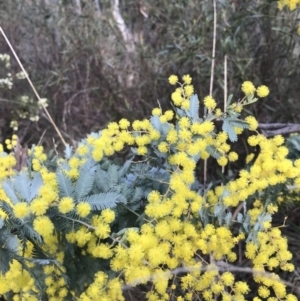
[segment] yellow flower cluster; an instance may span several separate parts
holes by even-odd
[[[259,134],[253,135],[248,138],[248,142],[250,146],[259,146],[261,151],[255,162],[250,168],[250,170],[242,170],[238,179],[229,182],[227,187],[231,195],[224,197],[224,204],[228,206],[237,206],[239,202],[241,202],[245,200],[256,192],[260,192],[270,186],[273,186],[284,183],[290,179],[294,179],[295,183],[300,184],[300,171],[298,167],[300,165],[300,161],[297,160],[294,164],[291,160],[287,159],[288,149],[284,146],[282,146],[284,139],[280,136],[276,136],[272,139],[268,139],[262,135]]]
[[[217,107],[217,103],[212,96],[206,96],[202,102],[209,112],[204,119],[191,118],[189,114],[177,114],[170,110],[163,112],[161,108],[154,108],[150,120],[135,121],[131,124],[125,119],[111,123],[98,134],[92,134],[80,144],[73,158],[59,162],[63,171],[73,183],[78,177],[81,166],[91,157],[98,162],[105,157],[121,151],[127,146],[134,147],[137,155],[151,158],[158,153],[165,162],[170,175],[165,193],[154,189],[148,193],[143,226],[138,229],[128,229],[121,238],[113,236],[111,223],[115,220],[115,212],[109,209],[102,210],[100,214],[94,214],[90,205],[84,202],[78,203],[75,197],[60,197],[55,173],[47,170],[44,164],[46,158],[41,147],[35,147],[31,153],[34,170],[42,175],[43,184],[30,204],[23,202],[12,205],[15,217],[22,220],[33,218],[33,228],[43,239],[45,251],[58,261],[60,269],[49,266],[44,267],[46,291],[49,300],[64,300],[69,293],[79,301],[103,300],[124,300],[122,293],[123,285],[137,285],[152,282],[154,287],[146,294],[148,301],[169,300],[171,295],[174,300],[192,300],[196,297],[202,300],[246,300],[250,289],[246,282],[236,280],[233,273],[219,269],[218,261],[233,262],[237,260],[236,244],[243,243],[248,233],[232,231],[231,224],[236,221],[229,220],[226,225],[216,219],[216,210],[219,205],[228,213],[240,203],[252,198],[258,191],[261,196],[265,189],[292,180],[300,187],[300,159],[294,163],[287,159],[288,150],[283,145],[284,139],[280,136],[268,139],[259,134],[250,136],[247,143],[251,146],[259,146],[261,151],[255,162],[246,170],[241,170],[238,178],[230,181],[225,185],[210,188],[203,194],[192,188],[196,180],[195,172],[199,159],[206,160],[213,154],[218,154],[217,161],[221,167],[238,159],[238,154],[232,151],[225,131],[216,131],[214,121],[227,116]],[[245,245],[245,255],[252,263],[255,269],[254,278],[259,287],[256,301],[273,295],[280,300],[293,301],[294,296],[286,293],[286,287],[275,274],[265,274],[277,268],[291,272],[294,267],[290,262],[291,254],[288,250],[287,241],[278,229],[271,227],[271,217],[277,210],[276,204],[263,204],[262,200],[256,199],[247,213],[250,219],[249,226],[252,230],[258,223],[259,231]],[[62,234],[70,244],[77,246],[83,256],[106,260],[117,277],[111,280],[102,270],[95,273],[93,282],[86,286],[80,297],[69,291],[63,278],[65,254],[59,240]],[[22,272],[17,262],[13,262],[8,273],[0,278],[0,295],[10,291],[30,296],[30,292],[38,292],[30,275]],[[178,85],[171,97],[174,105],[183,113],[189,110],[194,89],[190,75],[183,75],[181,85],[177,76],[173,75],[169,78],[170,85]],[[73,221],[73,228],[66,233],[57,230],[47,212],[54,207],[59,214]],[[246,96],[252,95],[256,92],[259,97],[266,97],[270,91],[264,86],[256,87],[250,82],[244,82],[242,89]],[[0,153],[0,171],[7,171],[3,178],[7,178],[14,164],[13,157]],[[252,131],[256,131],[259,122],[249,115],[245,120]],[[243,109],[243,102],[231,104],[237,113]],[[7,284],[12,276],[20,278],[17,284]],[[199,217],[203,212],[208,216],[206,222]],[[9,202],[4,192],[0,188],[0,195]],[[271,216],[260,224],[261,216]],[[26,250],[29,255],[32,248],[30,244]],[[38,300],[33,296],[24,300]],[[235,128],[238,135],[243,129]],[[70,213],[74,213],[74,218],[69,217]]]
[[[15,135],[12,135],[12,139],[6,139],[5,141],[6,147],[8,150],[12,150],[14,146],[15,147],[17,145],[17,141],[18,139],[17,135],[13,134]]]
[[[267,86],[263,85],[262,85],[257,88],[255,88],[254,84],[250,81],[244,81],[242,85],[242,90],[246,96],[254,95],[255,91],[260,98],[261,98],[265,97],[269,95],[269,89]]]
[[[300,4],[300,0],[279,0],[277,1],[278,5],[278,7],[281,11],[284,7],[287,7],[292,11],[296,9],[298,4],[299,6]]]
[[[43,151],[44,151],[42,146],[35,146],[32,151],[30,149],[29,154],[33,156],[32,162],[32,166],[33,170],[38,171],[40,171],[42,168],[43,162],[46,161],[47,157],[44,153]]]
[[[28,301],[32,300],[37,301],[37,298],[32,298],[30,291],[38,292],[38,290],[29,272],[23,269],[21,264],[14,259],[10,266],[10,270],[4,276],[0,273],[0,295],[3,295],[11,291],[15,294],[14,296],[14,300],[21,301],[20,292],[22,296],[22,301]]]

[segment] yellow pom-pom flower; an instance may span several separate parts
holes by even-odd
[[[78,215],[83,218],[87,216],[91,211],[91,206],[87,203],[83,202],[81,203],[76,206],[76,210]]]
[[[126,119],[124,118],[120,120],[119,123],[119,127],[122,129],[126,129],[130,126],[130,122]]]
[[[192,81],[192,79],[190,75],[185,75],[182,77],[182,81],[183,80],[185,84],[190,85]]]
[[[115,217],[115,212],[112,210],[108,208],[109,209],[104,209],[101,213],[101,217],[105,223],[110,223],[114,221]]]
[[[38,216],[41,215],[45,214],[49,206],[49,203],[45,200],[41,198],[37,198],[31,202],[30,207],[33,213]]]
[[[27,203],[23,202],[19,203],[15,205],[13,210],[16,217],[20,219],[22,219],[26,217],[30,214],[30,209]]]
[[[233,162],[237,160],[238,158],[238,154],[235,152],[230,152],[228,156],[229,161]]]
[[[62,198],[58,206],[59,213],[60,212],[62,213],[65,214],[73,210],[74,208],[74,202],[72,198],[70,197],[65,197],[63,198]]]
[[[216,105],[216,102],[213,97],[209,96],[206,96],[204,99],[204,104],[207,109],[211,110],[215,109]]]
[[[154,116],[155,115],[160,116],[162,114],[162,110],[159,108],[154,108],[152,111],[152,115]]]
[[[175,75],[171,75],[169,78],[169,82],[171,85],[175,85],[178,81],[178,77]]]
[[[261,98],[265,97],[269,95],[269,91],[270,92],[268,87],[264,85],[260,85],[262,86],[259,86],[256,90],[257,95]]]
[[[194,92],[194,87],[192,85],[188,85],[184,87],[184,91],[186,96],[187,97],[189,98]]]
[[[106,223],[101,223],[96,227],[95,232],[95,234],[100,238],[104,239],[108,237],[109,237],[111,229],[110,229],[109,225],[105,224]]]
[[[245,94],[246,96],[251,95],[253,95],[255,93],[256,89],[252,82],[250,81],[245,81],[242,85],[242,90]]]
[[[253,131],[255,131],[257,129],[258,125],[258,123],[255,117],[253,116],[249,116],[245,118],[245,120],[249,125],[249,129]]]
[[[51,235],[54,229],[54,226],[50,219],[46,216],[40,216],[35,219],[33,223],[34,230],[38,232],[41,235],[45,237],[46,237]]]

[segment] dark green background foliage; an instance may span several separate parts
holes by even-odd
[[[108,0],[99,1],[101,11],[95,10],[94,1],[81,1],[81,12],[75,10],[73,0],[38,1],[10,0],[12,1],[0,1],[0,23],[15,49],[42,97],[48,98],[50,111],[66,139],[74,144],[92,130],[98,130],[108,122],[124,117],[132,119],[148,116],[152,108],[157,105],[157,100],[165,107],[169,106],[169,96],[171,89],[167,83],[168,76],[173,73],[179,75],[190,73],[194,80],[196,92],[201,99],[209,93],[209,87],[213,30],[213,9],[211,0],[169,0],[120,0],[119,4],[120,14],[133,38],[134,43],[130,45],[124,40],[113,13],[114,5]],[[299,79],[299,36],[297,36],[298,12],[278,11],[276,1],[269,0],[259,1],[223,0],[217,2],[217,35],[214,95],[220,103],[223,101],[224,55],[228,56],[228,78],[229,94],[234,93],[238,98],[241,84],[244,80],[251,80],[256,84],[267,84],[270,88],[272,95],[254,106],[254,115],[262,122],[286,121],[297,122],[299,115],[297,76]],[[16,113],[18,96],[23,94],[34,97],[28,83],[24,80],[9,91],[0,90],[1,104],[0,118],[3,138],[10,134],[9,123]],[[52,137],[58,138],[48,122],[42,117],[38,123],[32,123],[23,119],[18,133],[24,143],[36,143],[45,129],[44,145],[51,149],[53,145]],[[1,36],[0,53],[10,53],[9,49]],[[20,71],[15,60],[11,57],[13,74]]]

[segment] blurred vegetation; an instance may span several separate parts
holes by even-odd
[[[196,92],[201,100],[209,91],[213,29],[213,12],[212,1],[184,0],[120,0],[82,1],[60,0],[11,0],[0,2],[0,15],[1,25],[10,40],[41,96],[48,99],[50,111],[67,142],[74,144],[91,131],[97,131],[110,121],[125,117],[132,119],[148,117],[152,107],[159,103],[164,107],[169,106],[170,90],[167,79],[170,74],[191,74],[196,85]],[[228,55],[228,92],[238,96],[241,83],[245,80],[250,80],[257,84],[269,85],[271,96],[254,107],[254,114],[260,122],[296,122],[300,115],[298,81],[300,69],[299,58],[300,48],[297,30],[299,19],[299,12],[279,11],[275,0],[222,0],[217,3],[217,35],[214,95],[219,102],[223,102],[224,70],[224,56]],[[36,99],[25,79],[10,90],[0,89],[1,102],[1,116],[2,140],[11,135],[10,123],[20,108],[20,95],[26,95],[31,99]],[[43,144],[49,149],[53,147],[53,137],[59,145],[59,139],[42,112],[39,121],[19,120],[18,134],[23,144],[37,143],[43,134]],[[127,39],[122,34],[116,11],[124,22],[128,33]],[[13,75],[21,71],[15,60],[11,57],[11,71]],[[1,36],[0,53],[12,54]],[[81,4],[75,8],[74,2]]]

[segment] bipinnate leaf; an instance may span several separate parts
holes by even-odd
[[[59,171],[56,175],[57,183],[58,183],[59,193],[60,197],[75,197],[75,189],[70,179],[63,171]]]
[[[9,235],[6,240],[5,243],[4,247],[5,247],[11,251],[12,252],[17,252],[19,245],[19,241],[16,236],[12,235]]]
[[[23,199],[27,202],[30,202],[31,200],[30,191],[30,187],[31,185],[30,180],[27,174],[25,173],[21,173],[23,174],[19,174],[15,179],[14,185],[15,189],[18,193],[22,199]]]
[[[81,201],[89,203],[93,211],[94,210],[103,210],[107,208],[111,208],[111,209],[116,207],[118,203],[126,203],[126,200],[123,195],[113,192],[109,192],[105,193],[101,193],[89,196]]]
[[[231,142],[234,142],[238,140],[237,137],[237,135],[234,129],[234,126],[232,125],[231,124],[226,118],[223,123],[222,130],[227,133],[229,138]]]
[[[0,271],[2,275],[5,275],[8,270],[9,270],[10,260],[11,260],[9,250],[4,248],[0,248]]]
[[[206,150],[213,158],[218,159],[222,156],[222,154],[215,146],[211,145],[209,145],[206,149]]]
[[[33,178],[30,183],[30,188],[29,193],[30,197],[30,201],[32,201],[36,196],[37,195],[40,188],[43,184],[43,181],[41,176],[40,173],[35,173]]]
[[[114,187],[118,184],[119,177],[118,170],[118,166],[113,164],[111,165],[110,165],[108,169],[107,174],[108,185],[110,189]]]
[[[190,106],[189,111],[190,115],[193,120],[193,122],[196,122],[198,120],[199,116],[199,102],[197,94],[195,94],[191,96],[190,101]]]
[[[80,170],[79,176],[77,182],[75,189],[77,199],[81,199],[88,195],[90,192],[93,186],[95,178],[96,172],[96,166],[90,166],[90,162],[87,162]]]
[[[161,130],[161,122],[158,116],[156,115],[155,115],[151,117],[150,120],[151,123],[154,128],[159,131]]]
[[[16,204],[20,202],[15,191],[13,182],[10,180],[8,180],[2,183],[2,187],[6,195],[10,200],[13,204]]]
[[[68,144],[67,144],[64,151],[65,157],[66,159],[70,159],[72,156],[73,151],[73,147]]]

